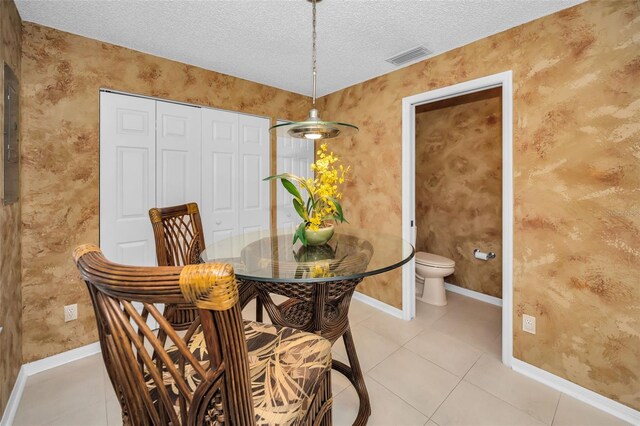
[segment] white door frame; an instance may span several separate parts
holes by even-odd
[[[514,209],[513,200],[513,106],[512,70],[406,97],[402,100],[402,235],[405,240],[413,242],[415,227],[415,106],[497,87],[502,87],[502,264],[502,362],[510,367],[512,363],[513,353],[513,222]],[[413,259],[402,268],[403,294],[403,318],[407,320],[414,318],[415,314],[415,263]]]

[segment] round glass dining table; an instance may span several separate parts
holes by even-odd
[[[354,424],[365,425],[371,412],[370,403],[362,371],[360,367],[348,320],[348,310],[353,293],[358,285],[364,278],[398,268],[408,262],[414,255],[414,247],[402,238],[350,226],[337,226],[334,236],[325,245],[304,247],[298,242],[293,245],[293,231],[259,231],[222,239],[206,247],[201,256],[202,262],[220,262],[232,264],[239,284],[241,302],[244,306],[250,299],[257,298],[259,313],[256,320],[261,321],[262,304],[274,324],[298,329],[319,334],[334,343],[341,337],[344,341],[349,365],[333,359],[332,367],[347,377],[355,387],[360,400],[358,415]],[[276,303],[272,298],[273,293],[287,298],[283,303]]]

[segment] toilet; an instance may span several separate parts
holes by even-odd
[[[444,277],[453,274],[455,265],[454,261],[445,257],[425,252],[417,252],[415,256],[416,274],[416,288],[423,284],[424,289],[421,297],[416,297],[420,300],[426,303],[438,306],[443,306],[447,304],[444,282]],[[420,292],[416,291],[417,295]]]

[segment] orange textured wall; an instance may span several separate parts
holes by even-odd
[[[260,115],[281,118],[299,119],[305,116],[310,104],[309,98],[249,81],[191,66],[26,22],[23,31],[22,111],[23,117],[23,286],[24,360],[28,362],[91,343],[97,340],[94,317],[86,288],[79,278],[71,257],[72,248],[82,243],[98,243],[99,88],[106,88]],[[64,323],[62,306],[78,302],[78,321]]]
[[[454,274],[446,278],[446,282],[498,298],[502,297],[502,113],[501,92],[499,88],[423,105],[416,109],[415,146],[415,192],[417,236],[415,249],[444,256],[456,261]],[[487,261],[476,259],[473,253],[475,247],[486,252],[493,251],[498,255],[495,259]]]
[[[514,353],[515,357],[634,408],[640,409],[640,204],[640,2],[623,0],[615,1],[590,1],[323,97],[321,105],[323,117],[353,123],[361,127],[359,135],[332,145],[334,152],[350,160],[355,178],[345,192],[344,209],[352,224],[401,235],[401,98],[511,69],[513,73],[515,222],[514,229],[514,324],[521,324],[523,312],[537,317],[537,335],[526,334],[514,326]],[[366,294],[396,306],[401,305],[401,283],[399,274],[389,274],[367,281],[360,287]]]

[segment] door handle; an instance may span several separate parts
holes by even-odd
[[[219,225],[223,222],[219,219],[218,219],[215,221],[216,225]]]

